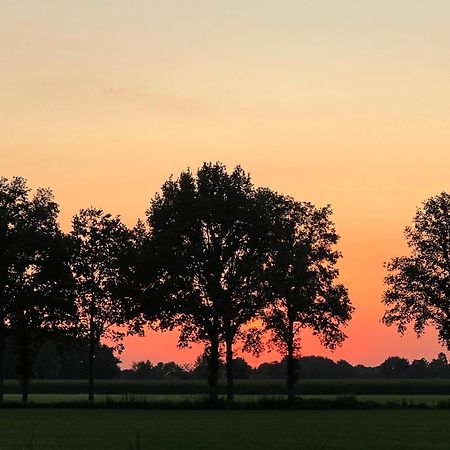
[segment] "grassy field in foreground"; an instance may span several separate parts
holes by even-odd
[[[450,441],[450,411],[409,410],[393,411],[368,410],[364,411],[204,411],[70,410],[0,410],[0,446],[1,450],[16,449],[150,449],[167,450],[186,449],[207,450],[238,449],[242,450],[285,449],[447,449]]]

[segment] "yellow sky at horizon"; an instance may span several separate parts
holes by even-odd
[[[24,175],[33,187],[51,186],[61,207],[61,220],[65,230],[77,209],[93,205],[123,216],[129,226],[143,216],[150,199],[168,177],[188,167],[195,169],[204,161],[221,161],[231,167],[238,164],[251,173],[254,183],[321,205],[331,202],[344,256],[341,273],[358,311],[348,330],[349,340],[334,355],[356,362],[376,363],[393,353],[416,357],[433,357],[440,349],[432,332],[419,341],[410,335],[401,340],[393,330],[380,325],[383,261],[406,250],[401,233],[424,198],[449,189],[450,99],[450,5],[447,1],[391,0],[344,1],[322,0],[252,0],[130,1],[126,6],[118,0],[74,3],[54,0],[0,0],[0,176]],[[180,361],[192,360],[192,353],[175,350],[173,338],[153,337],[144,340],[132,339],[123,358],[127,361],[159,355],[164,349]],[[305,353],[321,351],[314,340],[305,339]]]

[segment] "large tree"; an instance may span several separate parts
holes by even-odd
[[[68,326],[73,312],[70,295],[71,279],[68,267],[65,240],[57,224],[58,206],[54,201],[51,191],[46,189],[38,189],[33,196],[24,179],[17,177],[10,180],[0,178],[0,398],[3,399],[3,356],[5,340],[7,333],[11,334],[16,345],[17,371],[22,382],[23,400],[27,400],[28,384],[31,374],[33,350],[49,330],[57,330]]]
[[[95,353],[99,346],[102,338],[108,338],[116,342],[119,349],[121,341],[125,334],[120,327],[129,324],[132,319],[129,314],[129,300],[124,293],[123,284],[127,278],[121,269],[123,255],[128,253],[131,242],[131,235],[129,230],[122,222],[120,217],[105,213],[101,209],[90,208],[81,210],[73,219],[71,235],[73,242],[73,249],[71,265],[76,283],[76,299],[79,317],[79,328],[81,336],[88,338],[89,346],[88,364],[89,368],[89,400],[94,401],[94,375]]]
[[[387,287],[382,301],[387,307],[382,321],[388,325],[396,325],[399,332],[403,334],[406,330],[408,324],[413,323],[414,330],[418,335],[422,334],[428,324],[434,326],[438,332],[438,340],[450,350],[450,194],[444,192],[439,195],[427,199],[416,212],[412,225],[405,228],[404,235],[411,252],[409,256],[396,257],[386,264],[388,274],[384,280]]]
[[[271,243],[272,253],[269,275],[270,282],[268,290],[269,303],[262,315],[265,330],[270,333],[270,342],[286,357],[288,395],[290,400],[295,399],[294,390],[298,376],[297,359],[299,355],[301,330],[309,327],[327,348],[333,348],[346,338],[340,327],[350,320],[353,309],[344,286],[336,282],[339,272],[336,265],[341,255],[335,248],[338,238],[331,217],[331,207],[317,208],[313,204],[297,202],[290,198],[267,191],[261,193],[266,199],[267,209],[272,215],[273,238]]]
[[[16,351],[16,371],[22,386],[22,401],[28,401],[28,386],[32,375],[35,357],[40,346],[51,335],[65,335],[72,331],[76,318],[76,311],[73,299],[73,279],[70,271],[69,262],[68,239],[60,230],[57,218],[59,209],[50,190],[39,190],[29,204],[30,218],[23,230],[22,238],[25,245],[24,250],[16,267],[16,285],[11,290],[14,299],[10,319],[10,327],[12,338]]]
[[[220,347],[223,342],[226,348],[228,399],[233,400],[233,346],[244,324],[253,318],[262,305],[263,299],[262,291],[263,279],[261,275],[267,255],[264,231],[263,211],[258,204],[250,177],[238,166],[229,174],[223,165],[206,163],[194,175],[189,171],[182,172],[178,179],[170,179],[162,186],[162,192],[153,199],[147,214],[158,263],[158,286],[156,290],[165,301],[159,323],[162,329],[177,327],[181,330],[179,345],[187,345],[191,342],[205,342],[209,368],[208,379],[210,387],[210,400],[217,401],[217,378],[220,355]]]

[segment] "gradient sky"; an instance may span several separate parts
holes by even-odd
[[[446,0],[280,0],[128,1],[0,0],[0,175],[24,175],[33,187],[50,186],[60,204],[63,229],[69,230],[71,217],[80,207],[97,206],[121,215],[129,226],[143,216],[150,199],[168,177],[189,166],[195,170],[203,161],[221,161],[230,166],[240,163],[256,183],[322,206],[331,202],[344,256],[340,271],[357,311],[347,331],[349,339],[332,357],[346,359],[353,363],[377,364],[390,355],[399,354],[410,358],[435,357],[441,349],[432,330],[418,340],[410,332],[403,338],[382,324],[383,261],[407,251],[402,233],[423,199],[449,189],[450,157],[450,2]],[[177,350],[175,334],[150,334],[145,338],[128,338],[122,358],[125,364],[141,359],[193,362],[200,349]],[[305,335],[303,353],[328,355],[313,337]],[[271,353],[259,360],[271,360],[277,357]]]

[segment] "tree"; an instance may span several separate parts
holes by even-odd
[[[346,361],[341,359],[341,360],[337,361],[336,365],[337,373],[337,377],[340,378],[353,378],[355,372],[354,368],[351,364]]]
[[[266,196],[267,209],[272,212],[273,240],[270,274],[270,289],[268,295],[271,301],[262,316],[265,330],[270,333],[270,342],[286,357],[288,395],[290,400],[295,399],[294,390],[298,375],[298,359],[300,348],[300,331],[308,326],[327,348],[334,348],[346,338],[340,327],[350,320],[353,309],[344,286],[335,282],[339,274],[336,264],[341,255],[334,247],[339,240],[330,217],[332,213],[331,207],[317,208],[310,203],[301,203],[267,190],[261,194]]]
[[[233,373],[235,378],[238,379],[246,379],[250,378],[253,372],[253,368],[245,361],[245,359],[239,357],[233,359]]]
[[[18,270],[19,258],[21,253],[19,249],[24,247],[22,236],[22,230],[28,219],[29,190],[26,185],[26,181],[22,178],[16,177],[10,181],[3,177],[0,180],[0,400],[3,401],[4,360],[5,344],[9,328],[9,322],[14,299],[13,292],[16,285],[16,278],[15,274]]]
[[[150,360],[145,361],[133,362],[131,368],[132,375],[134,379],[153,379],[154,377],[154,367]]]
[[[35,358],[40,347],[50,336],[65,335],[72,332],[76,318],[76,310],[72,294],[73,281],[68,264],[68,255],[65,237],[61,233],[55,220],[57,209],[53,218],[47,209],[53,207],[50,197],[41,196],[37,207],[42,209],[38,216],[47,214],[48,220],[45,224],[40,221],[38,233],[32,232],[24,239],[35,251],[32,259],[28,259],[27,266],[23,266],[17,281],[18,285],[14,291],[14,303],[10,321],[10,330],[16,354],[16,373],[21,383],[22,389],[22,400],[27,402],[29,383],[32,377]],[[37,224],[29,223],[33,230]]]
[[[388,358],[379,366],[382,376],[388,378],[398,378],[405,377],[407,373],[410,366],[408,360],[400,357],[393,356]]]
[[[439,342],[450,349],[450,194],[444,192],[439,195],[427,199],[416,212],[412,225],[405,228],[404,235],[411,252],[409,256],[395,257],[385,265],[388,272],[385,281],[387,287],[382,301],[386,307],[383,321],[387,326],[396,325],[398,331],[403,334],[406,330],[408,324],[413,323],[413,328],[417,335],[422,335],[428,323],[437,329]]]
[[[49,331],[60,331],[68,326],[74,311],[70,296],[71,280],[67,262],[66,242],[57,222],[58,206],[54,201],[52,192],[47,189],[38,189],[32,197],[24,179],[17,177],[9,181],[5,178],[0,178],[0,370],[1,398],[3,398],[3,357],[6,334],[11,334],[16,347],[17,365],[16,370],[22,384],[23,400],[28,400],[28,384],[32,373],[33,357],[39,343]]]
[[[261,307],[263,300],[261,275],[267,255],[264,230],[263,211],[257,201],[249,175],[237,166],[229,175],[223,165],[205,163],[194,176],[190,171],[182,172],[177,180],[170,179],[162,186],[162,192],[153,199],[147,215],[159,266],[158,272],[159,292],[165,302],[159,325],[161,329],[180,328],[180,345],[185,346],[192,342],[205,342],[209,368],[210,401],[217,401],[217,381],[221,343],[225,343],[227,367],[227,398],[233,400],[233,345],[239,337],[242,326],[252,319]]]
[[[409,368],[409,376],[412,378],[425,378],[429,376],[428,370],[429,366],[427,360],[423,358],[419,359],[413,360]]]
[[[120,351],[120,343],[125,334],[118,327],[128,324],[134,318],[129,315],[129,300],[124,294],[123,284],[126,278],[120,269],[122,256],[128,251],[131,238],[130,233],[119,217],[105,213],[100,209],[83,209],[73,218],[71,236],[73,240],[73,251],[71,264],[76,284],[76,298],[78,310],[80,335],[88,339],[89,343],[88,365],[89,369],[89,400],[94,401],[94,374],[95,354],[102,338],[109,338],[118,344]]]
[[[428,369],[431,377],[435,377],[439,378],[448,377],[450,373],[448,362],[446,355],[442,352],[440,352],[437,357],[430,362],[428,366]]]
[[[87,355],[89,354],[89,340],[85,338],[82,339],[70,337],[62,339],[55,340],[57,348],[60,364],[60,368],[57,378],[62,379],[86,379],[89,375],[89,367]],[[119,378],[121,371],[119,366],[120,360],[114,354],[114,348],[100,343],[95,350],[95,355],[94,378],[107,379]]]
[[[298,359],[299,373],[305,378],[335,378],[337,373],[336,363],[329,358],[324,357],[320,356],[305,356]]]

